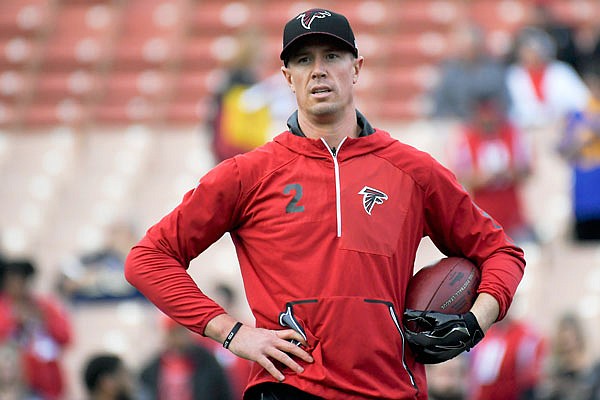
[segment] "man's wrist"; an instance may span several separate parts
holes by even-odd
[[[228,349],[231,342],[236,335],[243,324],[240,322],[236,322],[236,323],[228,334],[223,342],[223,348]]]
[[[484,292],[479,294],[473,306],[470,311],[473,313],[482,331],[485,333],[497,319],[499,314],[500,309],[498,301],[490,294]]]
[[[222,344],[225,340],[230,332],[237,322],[237,320],[227,314],[220,314],[209,321],[205,328],[204,335]]]

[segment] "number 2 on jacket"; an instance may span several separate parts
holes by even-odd
[[[285,186],[283,194],[287,195],[294,191],[294,195],[286,206],[286,213],[290,213],[303,212],[304,210],[304,206],[298,206],[297,204],[302,197],[303,193],[303,189],[301,185],[297,183],[289,184]]]

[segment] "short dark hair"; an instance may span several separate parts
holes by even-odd
[[[8,260],[0,256],[0,291],[3,288],[5,280],[7,274],[18,275],[26,279],[28,279],[34,276],[36,272],[36,268],[32,260],[27,259]]]
[[[36,269],[33,262],[29,259],[18,259],[12,260],[4,263],[3,267],[5,272],[10,273],[16,274],[20,275],[24,277],[30,277],[36,274]]]
[[[89,392],[95,391],[101,379],[106,376],[113,374],[121,368],[123,364],[122,360],[117,356],[113,354],[100,354],[94,356],[89,359],[84,370],[84,374],[83,376],[85,385]]]

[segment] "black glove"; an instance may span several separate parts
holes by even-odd
[[[434,364],[443,362],[455,357],[464,351],[468,351],[478,343],[483,338],[484,334],[475,317],[471,312],[463,314],[447,314],[430,311],[420,311],[407,309],[404,313],[405,336],[415,355],[416,362],[427,364]]]

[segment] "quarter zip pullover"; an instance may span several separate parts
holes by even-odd
[[[331,153],[334,165],[335,191],[336,196],[335,199],[337,230],[337,237],[341,237],[342,233],[342,214],[341,210],[340,187],[341,187],[340,180],[340,171],[339,164],[337,160],[337,152],[335,146],[330,149],[325,139],[321,138],[321,139],[326,147]],[[338,146],[338,152],[344,142],[348,138],[344,137]]]
[[[289,311],[305,335],[315,363],[302,365],[305,370],[301,375],[285,369],[286,382],[306,392],[328,399],[426,399],[424,366],[415,362],[411,349],[404,342],[402,321],[407,283],[412,275],[417,250],[423,237],[428,235],[445,254],[467,257],[481,268],[483,277],[478,291],[492,294],[500,303],[500,319],[504,316],[523,273],[523,252],[511,242],[493,220],[475,206],[452,174],[427,154],[399,142],[380,129],[356,138],[347,137],[334,152],[322,140],[306,138],[292,127],[264,146],[221,163],[202,178],[199,185],[185,196],[181,204],[152,228],[130,254],[126,264],[126,278],[159,307],[178,322],[203,335],[207,322],[225,311],[203,294],[185,270],[191,261],[228,231],[236,248],[247,297],[258,327],[276,330],[282,328],[280,314]],[[275,380],[256,363],[251,373],[249,386]],[[371,126],[358,113],[357,120],[364,133]]]

